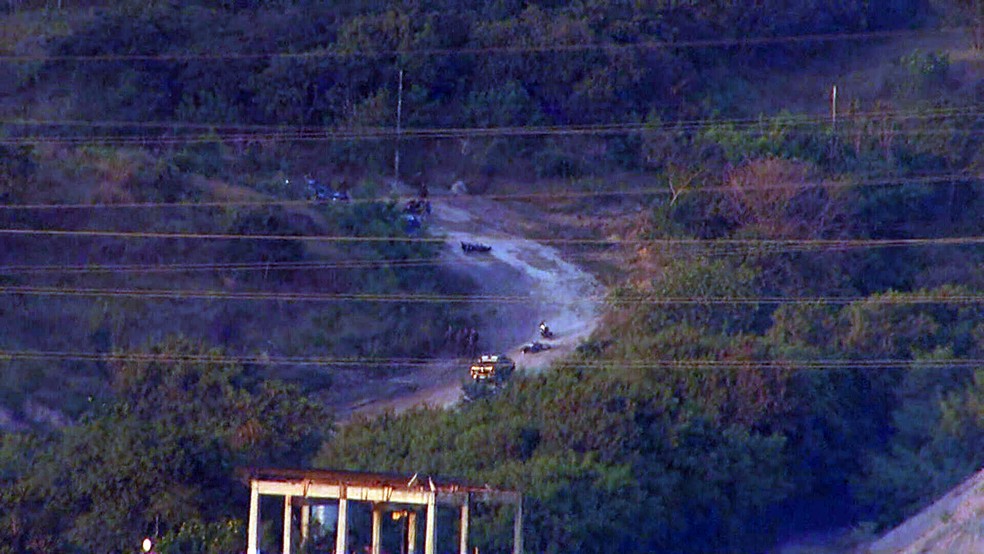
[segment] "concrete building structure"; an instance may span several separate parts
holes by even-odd
[[[424,554],[437,554],[437,507],[442,506],[457,508],[460,517],[459,554],[469,554],[468,534],[471,506],[475,503],[509,504],[515,506],[513,554],[522,554],[522,496],[518,493],[415,474],[411,476],[347,471],[258,468],[241,469],[241,475],[251,490],[247,537],[247,554],[259,554],[260,496],[276,496],[284,498],[282,554],[292,553],[293,509],[300,508],[300,543],[302,547],[310,539],[311,507],[337,502],[335,553],[348,553],[348,511],[350,502],[365,502],[371,504],[372,516],[371,554],[380,554],[383,514],[388,512],[407,519],[407,534],[404,549],[409,554],[415,554],[418,510],[422,511],[425,519],[424,536]]]

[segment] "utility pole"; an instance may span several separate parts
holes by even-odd
[[[394,156],[394,180],[397,184],[399,181],[399,174],[401,130],[402,108],[403,73],[401,68],[399,72],[398,91],[398,98],[396,116],[396,140]]]
[[[976,11],[974,31],[974,49],[978,51],[984,48],[984,3],[980,0],[976,0]]]
[[[831,112],[831,118],[830,141],[828,147],[829,152],[831,156],[836,157],[838,156],[838,145],[837,120],[837,85],[833,84],[831,90],[831,95],[830,100],[831,104],[830,108]]]

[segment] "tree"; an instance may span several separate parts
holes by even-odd
[[[625,377],[625,370],[616,364],[587,371],[566,367],[539,378],[518,378],[494,398],[478,400],[452,412],[425,410],[350,423],[318,456],[318,466],[408,472],[435,472],[525,492],[526,543],[538,552],[625,552],[739,550],[754,548],[764,536],[749,532],[749,523],[788,494],[781,436],[752,430],[741,424],[708,417],[695,398],[677,394],[660,379],[640,382]],[[501,552],[509,549],[508,525],[474,535],[481,551]],[[494,518],[495,514],[481,513],[479,519]]]
[[[149,349],[147,361],[120,362],[113,367],[113,400],[95,408],[81,423],[53,436],[50,442],[27,442],[17,463],[4,465],[12,484],[12,493],[1,496],[3,514],[9,514],[0,530],[1,541],[29,551],[38,540],[52,549],[123,552],[133,549],[135,537],[176,532],[192,522],[207,524],[240,517],[247,498],[246,488],[235,479],[235,468],[246,465],[303,465],[330,431],[331,421],[320,407],[299,394],[297,388],[273,382],[261,382],[238,366],[222,361],[222,353],[182,340],[173,340]],[[240,526],[218,526],[233,533],[242,531]],[[16,444],[17,439],[5,439],[4,444]]]

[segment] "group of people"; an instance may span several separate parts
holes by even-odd
[[[457,353],[473,357],[478,354],[478,345],[479,335],[477,330],[472,327],[462,327],[455,329],[450,324],[445,334],[445,341],[448,347]]]
[[[479,334],[476,328],[467,326],[456,328],[449,324],[444,337],[446,347],[457,354],[473,357],[478,354],[478,348]],[[541,338],[554,338],[554,334],[543,320],[541,321],[538,327]]]

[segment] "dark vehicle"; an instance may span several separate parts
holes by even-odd
[[[542,343],[538,341],[535,341],[522,347],[521,352],[525,354],[534,354],[551,349],[551,345]]]
[[[477,252],[488,252],[493,248],[489,245],[478,243],[473,243],[461,241],[461,245],[462,251],[466,253]]]
[[[404,213],[409,214],[417,215],[419,216],[431,214],[431,206],[430,201],[422,199],[414,199],[407,202],[403,210]]]
[[[309,178],[307,181],[308,194],[310,199],[318,201],[349,201],[349,197],[346,191],[338,191],[329,186],[323,184],[314,179]]]

